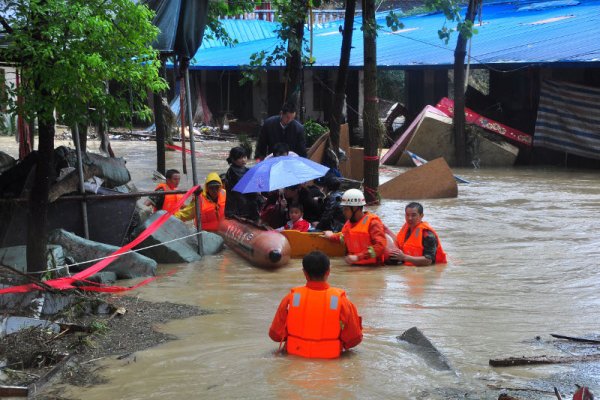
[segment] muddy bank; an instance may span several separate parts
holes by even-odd
[[[0,385],[9,386],[28,386],[30,395],[38,399],[61,398],[61,389],[55,385],[66,384],[77,386],[87,386],[105,382],[95,362],[107,357],[115,356],[120,359],[128,358],[135,359],[135,352],[146,349],[176,338],[175,336],[162,333],[155,330],[156,326],[170,320],[205,315],[211,312],[194,306],[164,302],[148,302],[135,297],[119,296],[93,295],[84,298],[74,306],[60,315],[60,319],[64,322],[59,333],[53,332],[47,329],[31,328],[0,338],[0,360],[6,360],[6,366],[0,371]],[[103,308],[109,311],[104,314],[94,314],[89,311]],[[52,383],[51,393],[44,393],[48,381]],[[109,307],[97,307],[104,304]]]

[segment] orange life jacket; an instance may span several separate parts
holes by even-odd
[[[429,230],[435,235],[437,242],[437,249],[435,257],[435,262],[440,264],[447,263],[446,254],[443,249],[438,236],[434,229],[426,222],[423,221],[416,226],[413,232],[411,232],[410,237],[405,241],[406,234],[409,227],[406,222],[399,232],[397,236],[398,247],[406,254],[412,256],[423,256],[423,230]],[[405,265],[413,265],[413,264],[405,261]]]
[[[201,225],[202,230],[209,231],[217,231],[220,221],[224,219],[226,197],[226,193],[224,189],[220,189],[216,203],[209,199],[202,193],[199,197],[201,206],[200,208],[202,227]]]
[[[171,195],[164,195],[164,199],[163,204],[161,209],[167,211],[176,212],[177,210],[176,205],[183,196],[183,194],[173,194]],[[166,183],[161,183],[155,187],[155,191],[161,189],[166,192],[173,191]],[[154,212],[159,210],[155,207]]]
[[[359,254],[367,250],[372,244],[369,232],[369,226],[374,219],[380,220],[378,216],[369,212],[365,212],[363,218],[357,223],[353,224],[349,221],[346,222],[342,229],[343,236],[346,247],[349,254],[354,255]],[[385,255],[378,258],[375,257],[367,259],[358,260],[355,264],[383,264]]]
[[[288,308],[287,325],[288,334],[286,347],[287,353],[309,358],[338,358],[342,351],[342,343],[340,339],[341,327],[340,318],[341,298],[345,296],[345,290],[331,287],[325,290],[314,290],[304,286],[292,288],[292,299]]]

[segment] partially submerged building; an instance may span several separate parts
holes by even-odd
[[[470,85],[467,90],[467,106],[480,114],[532,135],[536,130],[539,100],[544,81],[557,81],[589,87],[600,87],[600,46],[596,43],[600,33],[600,1],[557,0],[553,1],[525,1],[485,3],[475,25],[477,31],[468,47],[467,62],[471,71],[477,70],[482,85]],[[269,52],[277,45],[276,22],[238,19],[223,21],[225,29],[239,43],[231,48],[213,40],[205,40],[192,61],[190,69],[207,107],[217,115],[229,114],[242,120],[251,119],[258,121],[278,111],[284,95],[283,65],[266,66],[258,84],[239,85],[241,74],[253,54],[263,51]],[[379,70],[404,71],[405,98],[388,99],[401,102],[406,106],[408,120],[418,115],[426,105],[435,105],[442,97],[452,97],[451,84],[456,32],[447,45],[438,38],[438,31],[446,22],[443,13],[430,13],[402,18],[403,28],[395,32],[386,27],[385,14],[378,15],[377,60]],[[316,25],[304,35],[312,44],[314,64],[304,67],[303,118],[328,120],[339,61],[343,20],[339,19]],[[363,41],[361,26],[363,18],[356,16],[347,92],[347,120],[353,128],[359,126],[362,113]],[[538,143],[553,150],[537,150],[524,156],[522,162],[553,159],[559,150],[561,160],[565,152],[589,158],[600,158],[600,147],[592,142],[577,146],[566,145],[555,138]],[[584,130],[579,139],[595,136]],[[581,146],[594,148],[592,152],[581,151]],[[598,111],[592,107],[590,116]]]

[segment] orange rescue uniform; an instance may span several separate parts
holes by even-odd
[[[437,241],[437,248],[434,262],[440,264],[447,263],[446,254],[443,249],[437,233],[435,231],[427,222],[421,221],[410,234],[409,238],[405,240],[409,225],[405,223],[397,235],[397,240],[398,246],[405,254],[416,257],[423,256],[424,247],[423,246],[423,232],[427,230],[433,233]],[[409,262],[405,262],[405,265],[414,265]]]
[[[354,264],[365,265],[379,265],[383,264],[386,257],[387,249],[387,242],[383,223],[378,216],[372,213],[365,211],[362,219],[354,224],[347,220],[341,231],[341,232],[332,237],[332,240],[342,242],[346,246],[348,254],[355,255],[360,259]]]
[[[307,281],[306,286],[293,288],[280,304],[269,331],[270,338],[277,342],[287,341],[286,346],[287,353],[309,358],[335,358],[340,356],[342,350],[351,348],[359,344],[362,340],[362,320],[355,307],[346,296],[344,290],[330,287],[328,283],[323,281]]]
[[[224,189],[220,189],[218,195],[217,201],[215,202],[208,198],[208,195],[203,191],[198,197],[200,200],[201,229],[207,231],[217,231],[220,221],[224,219],[226,196],[226,192]],[[184,221],[195,219],[195,201],[193,201],[174,215],[176,217]]]
[[[179,201],[183,196],[183,194],[173,194],[171,195],[164,195],[163,204],[161,209],[169,212],[176,212],[177,210],[176,206]],[[155,191],[164,191],[166,192],[174,190],[174,189],[170,187],[165,183],[161,183],[155,187]],[[159,211],[155,206],[154,211]]]

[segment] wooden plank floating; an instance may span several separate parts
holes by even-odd
[[[16,386],[0,386],[0,398],[9,397],[27,397],[30,390],[26,387]]]
[[[556,334],[549,334],[553,337],[560,339],[564,339],[572,341],[587,343],[600,344],[600,340],[583,338],[582,337],[578,337],[568,336]]]
[[[381,197],[385,199],[409,200],[418,199],[447,198],[458,197],[458,187],[450,168],[443,158],[438,158],[427,163],[412,169],[379,186],[379,190]]]
[[[506,367],[526,365],[556,364],[585,362],[600,361],[600,354],[593,354],[591,355],[559,357],[540,356],[532,357],[511,357],[503,359],[489,359],[489,365],[495,367]]]

